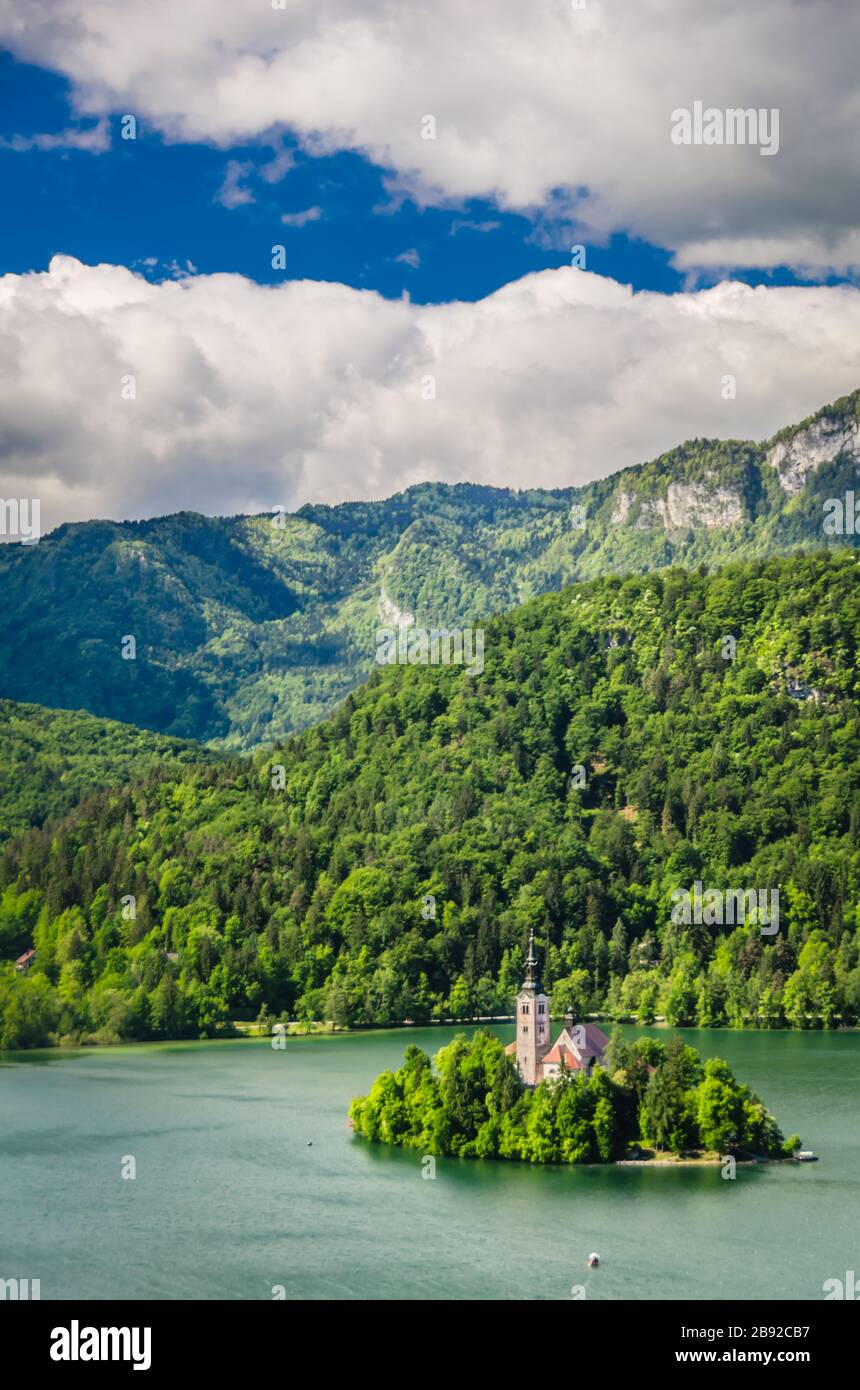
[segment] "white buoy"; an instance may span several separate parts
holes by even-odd
[[[591,1267],[595,1267],[599,1265],[599,1255],[595,1252],[591,1252],[588,1258],[588,1265]]]

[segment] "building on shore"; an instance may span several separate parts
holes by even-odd
[[[534,940],[531,932],[525,978],[516,999],[516,1039],[504,1049],[515,1061],[520,1077],[527,1086],[534,1086],[543,1080],[558,1077],[563,1071],[591,1073],[594,1067],[604,1065],[608,1039],[594,1023],[575,1023],[572,1011],[566,1014],[564,1026],[554,1043],[550,1042],[551,1032],[550,999],[541,987],[534,950]]]

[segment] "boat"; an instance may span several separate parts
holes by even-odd
[[[812,1151],[806,1151],[800,1150],[795,1155],[796,1162],[813,1162],[818,1161],[818,1156]]]

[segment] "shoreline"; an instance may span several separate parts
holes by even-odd
[[[66,1036],[36,1047],[0,1050],[0,1056],[44,1052],[61,1052],[192,1044],[246,1040],[271,1041],[276,1035],[271,1031],[260,1032],[257,1020],[236,1020],[226,1029],[211,1036],[134,1039],[98,1039],[91,1035],[81,1038]],[[418,1022],[407,1020],[389,1024],[352,1027],[317,1021],[307,1025],[294,1020],[284,1025],[284,1040],[290,1039],[372,1035],[428,1029],[489,1027],[493,1025],[515,1025],[515,1016],[511,1014],[465,1019],[437,1019]],[[606,1025],[683,1032],[713,1032],[727,1035],[751,1033],[764,1035],[783,1034],[855,1034],[860,1032],[860,1025],[840,1026],[832,1028],[765,1028],[750,1026],[739,1028],[717,1025],[698,1027],[693,1024],[670,1025],[663,1018],[646,1024],[631,1018],[618,1019],[599,1014],[587,1014],[586,1019]]]
[[[736,1166],[760,1167],[772,1164],[793,1164],[801,1166],[795,1156],[775,1154],[771,1156],[743,1157],[708,1152],[685,1156],[667,1152],[664,1156],[635,1159],[617,1159],[605,1162],[597,1161],[568,1163],[564,1162],[531,1162],[527,1159],[504,1156],[497,1154],[483,1156],[446,1154],[436,1155],[447,1160],[468,1163],[490,1163],[497,1164],[512,1163],[532,1168],[542,1168],[558,1171],[587,1168],[602,1169],[622,1167],[650,1167],[668,1169],[675,1169],[679,1167],[723,1167],[731,1156]],[[354,1131],[352,1120],[346,1121],[353,1138],[374,1146],[405,1152],[416,1151],[411,1145],[394,1143],[378,1139],[370,1139],[364,1134]]]
[[[616,1159],[612,1165],[595,1165],[598,1166],[640,1166],[663,1167],[692,1166],[723,1166],[730,1155],[720,1156],[707,1156],[683,1157],[676,1155],[668,1155],[662,1158],[632,1159]],[[797,1161],[792,1156],[775,1156],[773,1157],[747,1158],[734,1157],[736,1166],[759,1166],[772,1163],[788,1163]]]

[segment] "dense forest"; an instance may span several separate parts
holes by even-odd
[[[15,700],[74,709],[236,751],[262,747],[319,721],[367,676],[374,660],[374,629],[393,608],[413,615],[420,626],[474,625],[542,593],[609,573],[641,573],[675,564],[712,570],[733,560],[761,558],[805,547],[857,545],[857,536],[825,534],[823,503],[855,487],[859,391],[763,444],[695,439],[653,460],[577,489],[512,491],[472,485],[423,484],[383,501],[304,507],[297,513],[223,519],[185,513],[138,522],[95,521],[62,526],[35,545],[0,545],[0,694]],[[122,639],[136,640],[133,658]]]
[[[18,836],[0,857],[0,953],[7,962],[34,945],[37,961],[26,975],[0,969],[0,1047],[70,1038],[117,1039],[211,1035],[234,1017],[329,1019],[343,1026],[509,1013],[533,927],[555,1009],[705,1025],[830,1027],[860,1019],[860,729],[858,725],[859,553],[848,549],[731,566],[715,575],[674,569],[626,578],[612,576],[537,598],[486,626],[484,674],[420,665],[381,668],[327,720],[251,761],[152,764],[145,774],[87,797],[66,818]],[[767,936],[754,916],[736,925],[672,921],[672,891],[699,881],[712,888],[779,890],[779,929]]]
[[[400,1069],[379,1075],[367,1096],[353,1100],[349,1113],[355,1132],[370,1140],[417,1149],[425,1155],[510,1159],[535,1163],[607,1163],[652,1150],[683,1154],[749,1155],[774,1158],[790,1156],[799,1146],[798,1135],[785,1140],[772,1116],[749,1088],[737,1082],[726,1062],[715,1058],[703,1063],[697,1052],[676,1037],[667,1045],[646,1037],[630,1045],[617,1036],[611,1041],[606,1069],[596,1068],[592,1075],[563,1071],[558,1078],[526,1089],[496,1036],[481,1030],[470,1041],[461,1035],[438,1052],[433,1062],[420,1048],[410,1044]]]
[[[104,787],[127,783],[156,762],[161,765],[213,763],[218,755],[193,742],[158,735],[132,726],[97,718],[81,711],[55,710],[0,699],[0,842],[29,827],[39,826],[70,811],[82,798]]]

